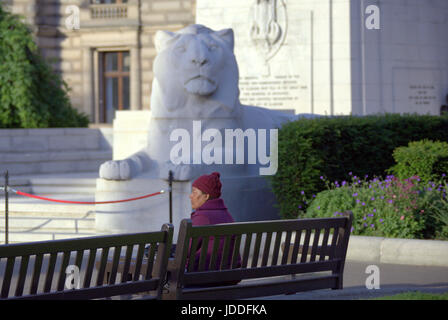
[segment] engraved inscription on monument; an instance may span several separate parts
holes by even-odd
[[[393,74],[394,78],[394,112],[403,113],[432,114],[439,114],[440,104],[440,71],[433,69],[406,69],[395,69]]]
[[[300,78],[299,74],[294,76],[276,76],[272,79],[265,79],[262,77],[245,77],[240,80],[240,98],[242,103],[250,105],[267,105],[284,109],[288,109],[289,103],[299,101],[299,95],[293,93],[299,90],[306,90],[308,86],[300,84]]]
[[[413,105],[418,105],[425,106],[429,105],[436,100],[437,100],[437,91],[435,86],[433,85],[424,85],[418,84],[420,85],[414,84],[416,85],[410,85],[409,88],[412,94],[409,97],[409,99]]]

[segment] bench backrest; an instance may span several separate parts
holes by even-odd
[[[192,226],[191,220],[185,219],[181,223],[174,261],[170,263],[172,282],[168,299],[232,299],[289,293],[313,289],[330,288],[337,289],[342,288],[342,277],[353,217],[352,212],[347,212],[342,217],[332,218],[284,220],[236,223],[204,226]],[[211,288],[198,288],[197,286],[241,280],[300,274],[321,271],[331,271],[330,275],[323,276],[314,280],[291,280],[284,283],[265,281],[261,284],[249,284],[246,280],[237,285],[229,285]],[[196,250],[200,250],[199,266],[188,263],[195,260]],[[206,258],[208,243],[213,240],[213,253]],[[223,241],[222,255],[218,254],[219,248]],[[189,286],[197,287],[186,290],[184,288]],[[205,267],[205,261],[209,261],[209,265]],[[221,257],[221,261],[216,261],[217,257]],[[195,247],[200,242],[200,248]]]
[[[4,245],[0,246],[0,263],[4,264],[4,270],[0,296],[1,299],[93,299],[151,291],[150,298],[160,298],[166,274],[166,270],[173,236],[173,225],[164,224],[159,232],[128,234],[61,240]],[[66,270],[69,265],[77,266],[79,271],[80,288],[68,289],[66,285]],[[150,248],[147,260],[147,274],[140,278],[140,272],[144,256],[145,247],[149,244]],[[121,279],[117,279],[117,272],[121,251],[125,251],[124,269]],[[104,283],[106,265],[112,256],[112,267],[108,283]],[[134,275],[132,279],[127,277],[131,258],[136,262]],[[25,287],[29,285],[29,292],[24,292]],[[45,278],[40,277],[43,270],[45,274]],[[46,264],[46,272],[41,268]],[[27,279],[32,281],[26,286]],[[98,270],[93,271],[96,265]]]

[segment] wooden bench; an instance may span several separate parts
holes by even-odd
[[[5,265],[0,296],[1,299],[95,299],[123,295],[127,295],[150,291],[152,295],[144,297],[150,299],[160,299],[162,291],[173,235],[173,225],[164,224],[161,231],[154,232],[92,237],[85,238],[4,245],[0,246],[0,262]],[[67,275],[66,270],[69,265],[77,266],[80,271],[81,288],[67,289],[65,284]],[[135,262],[136,276],[131,279],[124,277],[117,279],[117,272],[122,249],[125,253],[125,259],[123,263],[123,274],[127,274],[132,258]],[[108,282],[104,283],[105,268],[109,257],[113,251],[112,267]],[[145,271],[144,277],[140,277],[145,246],[150,244],[152,249],[149,254],[144,267]],[[44,281],[40,281],[43,263],[47,265]],[[89,251],[86,267],[82,268],[84,257],[84,251]],[[32,277],[28,277],[29,262],[33,260]],[[28,292],[24,293],[25,281],[31,278]],[[96,278],[92,277],[95,265],[97,266]],[[14,278],[14,266],[19,265],[16,269],[16,278]],[[20,265],[16,260],[20,257]],[[158,252],[156,257],[155,251],[156,247]],[[16,284],[13,289],[10,284]]]
[[[181,222],[175,256],[169,263],[170,280],[169,293],[163,294],[162,299],[236,299],[294,293],[303,291],[330,288],[335,289],[343,289],[343,272],[353,217],[352,212],[347,212],[341,217],[333,218],[286,220],[236,223],[193,227],[191,220],[186,219]],[[189,247],[196,248],[198,243],[201,243],[199,265],[187,262],[195,260],[195,249],[190,252]],[[207,258],[207,246],[213,240],[213,250],[208,268],[204,265]],[[222,240],[224,243],[221,261],[216,261],[218,248]],[[237,284],[212,286],[224,282],[229,282],[243,280]]]

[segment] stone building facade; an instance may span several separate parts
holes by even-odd
[[[105,125],[111,124],[115,116],[115,110],[148,110],[150,106],[150,99],[153,75],[152,64],[156,54],[153,41],[156,30],[176,30],[195,22],[195,0],[2,0],[10,11],[21,15],[30,26],[43,56],[50,60],[56,71],[61,73],[63,78],[71,89],[70,95],[73,106],[88,115],[92,124]]]
[[[237,38],[235,52],[240,71],[241,102],[277,109],[292,110],[296,113],[312,113],[333,115],[350,114],[362,115],[387,112],[439,114],[448,91],[448,45],[445,39],[448,26],[448,0],[418,1],[352,0],[284,0],[280,1],[232,0],[223,1],[207,0],[0,0],[8,5],[12,12],[23,15],[32,28],[37,42],[44,56],[53,61],[54,68],[60,72],[71,89],[70,96],[74,106],[90,116],[92,124],[111,124],[116,116],[115,110],[149,110],[153,75],[152,66],[156,53],[153,42],[156,30],[177,30],[196,21],[217,30],[222,28],[233,27]],[[254,4],[276,3],[278,13],[286,12],[288,18],[284,28],[292,38],[282,42],[282,52],[270,60],[272,70],[276,70],[280,79],[264,79],[263,69],[255,65],[257,56],[250,50],[253,44],[247,39],[252,22],[249,13]],[[365,27],[371,14],[366,10],[372,6],[377,7],[381,16],[379,29]],[[278,99],[290,99],[290,104],[278,106],[265,101],[267,94],[279,94]],[[257,86],[262,82],[278,84],[275,88]],[[134,126],[136,119],[124,121]],[[284,82],[296,82],[286,86]],[[262,81],[246,79],[261,78]],[[123,117],[130,117],[123,111]]]

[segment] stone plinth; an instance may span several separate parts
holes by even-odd
[[[96,205],[96,231],[103,233],[122,233],[143,232],[159,230],[162,224],[169,222],[169,205],[168,182],[164,180],[152,178],[147,175],[142,175],[131,180],[125,181],[113,181],[101,179],[97,179],[96,201],[105,201],[118,200],[136,197],[156,192],[164,189],[167,193],[148,198],[124,203]],[[236,221],[248,221],[278,219],[278,210],[274,208],[275,198],[269,187],[267,178],[258,176],[221,178],[223,186],[222,197],[230,212]],[[192,182],[173,182],[173,224],[177,230],[182,219],[189,218],[192,212],[189,197]],[[177,231],[174,236],[177,237]]]

